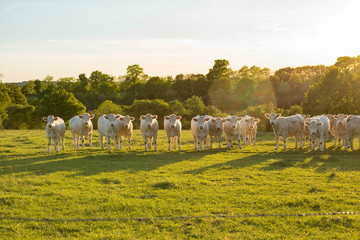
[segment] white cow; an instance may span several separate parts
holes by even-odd
[[[182,127],[181,121],[180,121],[182,117],[174,114],[170,114],[172,115],[166,116],[164,118],[164,129],[166,133],[168,141],[168,150],[172,149],[171,148],[171,139],[172,137],[174,142],[173,146],[174,150],[176,147],[176,140],[178,144],[178,150],[181,150],[180,144],[180,140]]]
[[[107,150],[110,151],[110,139],[114,139],[115,147],[118,148],[117,146],[119,134],[119,130],[116,128],[119,127],[115,124],[116,120],[116,119],[120,118],[120,114],[113,115],[115,114],[103,114],[98,120],[98,129],[101,149],[104,149],[103,145],[103,141],[104,137],[106,138],[107,146]]]
[[[348,116],[347,121],[347,126],[345,140],[345,151],[348,151],[349,146],[353,151],[355,150],[353,144],[354,135],[357,134],[359,139],[359,145],[358,149],[360,149],[360,116]]]
[[[152,139],[154,143],[154,150],[157,151],[157,137],[159,125],[158,126],[158,121],[156,120],[158,116],[156,115],[147,114],[145,115],[141,115],[140,118],[140,128],[143,138],[145,146],[145,151],[146,151],[152,147]]]
[[[306,121],[305,124],[309,126],[310,130],[310,135],[312,146],[312,150],[315,150],[315,146],[317,142],[317,149],[322,151],[326,150],[326,142],[327,140],[330,127],[329,119],[327,117],[323,116],[314,116],[316,117],[312,117],[310,121]]]
[[[194,144],[195,149],[200,150],[202,147],[202,142],[204,142],[204,150],[207,150],[207,139],[209,131],[209,127],[208,122],[210,119],[209,117],[201,116],[197,116],[191,119],[191,131],[193,136]]]
[[[347,124],[346,120],[347,120],[348,115],[340,114],[338,114],[336,118],[337,119],[336,124],[336,134],[338,141],[338,146],[339,148],[345,144],[345,139]],[[341,142],[342,140],[342,144]]]
[[[219,117],[212,118],[212,116],[210,121],[208,121],[209,131],[208,136],[209,134],[210,144],[210,149],[212,149],[212,147],[213,137],[217,138],[218,142],[218,147],[220,150],[221,146],[221,138],[223,134],[223,124],[226,120],[226,119]]]
[[[227,148],[229,148],[230,149],[233,145],[233,141],[236,139],[238,141],[238,145],[240,149],[242,148],[240,138],[241,133],[240,132],[241,127],[240,124],[240,119],[241,121],[242,117],[233,116],[229,116],[225,118],[226,120],[224,123],[224,133],[227,144]]]
[[[258,118],[251,117],[246,115],[246,116],[243,117],[240,122],[240,129],[243,139],[245,145],[249,145],[252,141],[254,146],[255,146],[256,137],[257,129],[257,123],[261,120]]]
[[[66,149],[65,148],[65,140],[64,142],[66,126],[63,119],[59,117],[54,117],[53,115],[49,115],[51,116],[41,118],[43,121],[47,122],[46,127],[46,132],[48,140],[48,148],[47,152],[49,153],[50,152],[51,140],[52,138],[54,145],[54,150],[59,153],[59,147],[58,147],[60,139],[61,137],[62,143],[62,150]]]
[[[128,148],[131,149],[131,141],[133,129],[133,125],[132,121],[136,120],[135,119],[134,117],[131,117],[127,115],[125,116],[120,116],[117,120],[116,118],[115,124],[118,126],[114,127],[119,131],[118,136],[119,143],[118,141],[117,146],[118,149],[122,149],[122,140],[123,142],[122,136],[127,137],[128,141]]]
[[[79,138],[81,138],[82,144],[82,148],[84,148],[84,136],[89,138],[89,146],[92,147],[92,141],[93,125],[91,119],[96,115],[92,114],[84,113],[84,114],[76,116],[75,116],[69,120],[69,128],[71,131],[73,137],[74,145],[74,149],[79,148]]]
[[[281,114],[277,114],[273,113],[269,114],[267,113],[266,112],[265,117],[269,119],[274,132],[274,134],[276,138],[276,150],[278,149],[279,145],[279,140],[282,135],[283,139],[284,145],[283,149],[286,150],[287,146],[287,137],[290,136],[294,136],[295,140],[295,148],[299,147],[298,146],[298,139],[300,139],[300,148],[304,147],[303,146],[303,142],[304,126],[304,118],[300,115],[299,114],[287,117],[281,117]]]
[[[336,132],[336,124],[337,122],[336,115],[328,114],[326,116],[329,120],[330,125],[329,130],[330,128],[330,132],[334,137],[334,141],[333,146],[335,146],[338,139]]]

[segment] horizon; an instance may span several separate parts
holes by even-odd
[[[20,82],[44,78],[49,74],[56,80],[63,77],[76,77],[83,72],[88,76],[95,70],[117,77],[126,74],[126,68],[131,65],[138,64],[144,69],[144,73],[150,76],[175,76],[179,74],[206,74],[216,59],[228,59],[231,69],[236,70],[244,66],[266,67],[274,71],[281,68],[311,65],[333,65],[338,57],[347,56],[356,56],[360,54],[360,33],[356,31],[360,16],[356,13],[360,6],[360,2],[349,0],[343,1],[331,0],[292,2],[281,0],[270,3],[264,0],[258,2],[229,0],[223,1],[207,1],[203,0],[194,2],[188,0],[180,2],[155,0],[151,2],[143,1],[116,1],[110,0],[100,3],[96,1],[82,1],[36,0],[27,2],[6,0],[0,2],[0,27],[2,34],[0,42],[0,70],[2,82]]]

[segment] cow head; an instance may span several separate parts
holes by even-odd
[[[223,123],[224,121],[225,123],[226,119],[219,117],[215,118],[212,118],[211,120],[215,126],[215,127],[217,130],[221,130],[223,127]]]
[[[94,118],[95,115],[93,114],[90,115],[89,113],[85,113],[81,115],[78,115],[78,116],[82,121],[82,122],[85,126],[89,126],[92,118]]]
[[[114,128],[116,119],[119,119],[121,115],[119,114],[113,115],[115,114],[106,114],[104,115],[103,115],[105,119],[107,119],[109,121],[111,128]]]
[[[245,121],[248,125],[250,129],[254,129],[256,124],[261,120],[258,118],[255,119],[254,117],[248,117],[250,118],[246,118]]]
[[[277,118],[281,116],[281,114],[271,113],[270,114],[266,113],[265,112],[265,117],[270,120],[270,123],[273,127],[275,124],[275,122]]]
[[[226,118],[226,122],[227,121],[231,122],[231,127],[235,129],[237,126],[237,122],[241,120],[243,118],[241,117],[234,116],[230,116]]]
[[[317,133],[318,129],[323,123],[316,120],[314,119],[309,120],[311,121],[305,121],[305,125],[309,126],[310,136],[312,144],[313,143],[315,143],[317,137]]]
[[[147,115],[141,115],[140,117],[140,121],[146,120],[145,121],[145,125],[149,128],[151,128],[153,124],[158,117],[157,115],[145,114]]]
[[[51,129],[51,128],[55,126],[55,121],[58,120],[58,117],[54,117],[53,115],[49,115],[48,117],[43,117],[42,120],[46,122],[47,122],[46,127],[47,128]]]
[[[125,129],[129,129],[130,127],[130,123],[136,119],[133,117],[131,117],[127,115],[125,116],[120,116],[119,119],[121,121],[124,123],[123,126]]]
[[[165,118],[164,119],[169,121],[171,129],[172,128],[176,127],[175,126],[176,119],[177,120],[179,120],[183,117],[179,116],[175,115],[176,114],[172,114],[168,116],[163,117]]]
[[[204,130],[205,124],[205,123],[209,121],[210,119],[209,117],[201,116],[196,116],[198,117],[194,117],[192,120],[198,123],[198,128],[202,130],[203,128]]]
[[[340,114],[338,114],[337,119],[337,125],[341,127],[342,128],[344,128],[346,126],[346,122],[348,117],[348,115]]]

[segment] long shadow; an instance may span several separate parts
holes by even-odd
[[[41,175],[64,171],[72,171],[77,173],[68,176],[79,175],[94,175],[105,172],[114,172],[124,170],[131,172],[148,171],[154,170],[163,166],[183,161],[194,161],[209,154],[213,154],[215,151],[170,151],[156,152],[152,151],[146,152],[122,152],[118,151],[109,153],[105,151],[101,153],[97,150],[88,149],[76,151],[38,156],[35,154],[31,156],[19,156],[19,158],[13,159],[10,155],[9,159],[0,160],[0,175],[7,175],[16,173],[25,174],[23,175],[34,174]]]

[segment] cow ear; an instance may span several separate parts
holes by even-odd
[[[282,115],[280,114],[276,114],[276,118],[280,117]]]
[[[198,119],[194,117],[194,118],[191,119],[196,122],[198,121]]]
[[[183,116],[177,116],[177,118],[179,121],[182,117]]]
[[[309,126],[310,124],[310,122],[309,121],[305,121],[305,125]]]
[[[239,117],[236,119],[240,121],[242,118],[243,117]]]
[[[144,119],[144,115],[141,115],[139,118],[140,121]]]
[[[116,116],[115,114],[115,119],[117,119],[121,117],[120,113],[119,115],[118,113]]]
[[[55,117],[54,119],[55,121],[58,120],[58,117]]]
[[[83,118],[83,115],[78,115],[79,118]]]
[[[222,117],[222,122],[228,121],[226,120],[228,119],[223,118]]]
[[[260,120],[261,119],[257,118],[255,120],[256,123],[260,122]]]
[[[270,115],[267,113],[265,113],[265,117],[268,119],[270,119]]]
[[[310,118],[310,115],[306,115],[306,118]]]
[[[109,119],[108,115],[104,115],[105,120],[106,119]]]
[[[210,120],[210,118],[206,118],[203,120],[208,121]]]
[[[317,126],[321,126],[323,123],[322,122],[318,122],[317,125]]]
[[[122,117],[120,117],[119,120],[123,121],[125,119]]]
[[[46,122],[48,121],[48,117],[43,117],[42,120]]]
[[[169,117],[168,116],[164,116],[165,121],[166,120],[169,120]]]
[[[231,121],[231,119],[230,118],[226,118],[226,121]]]
[[[158,117],[158,115],[153,115],[152,117],[153,119],[157,119]]]
[[[217,121],[215,119],[211,119],[211,121],[215,123]]]
[[[246,122],[249,122],[249,119],[245,119]]]
[[[93,115],[92,113],[89,118],[92,119],[95,117],[94,113]]]
[[[344,118],[348,118],[349,115],[344,115]]]
[[[133,121],[135,120],[135,117],[130,117],[130,120]]]

